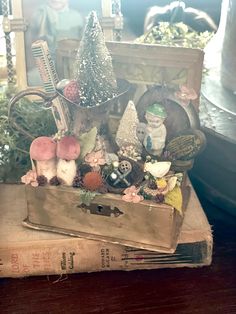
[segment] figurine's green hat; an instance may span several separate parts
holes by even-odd
[[[157,116],[164,119],[167,117],[167,114],[165,109],[163,105],[156,103],[155,103],[151,105],[147,108],[146,112],[155,116]]]

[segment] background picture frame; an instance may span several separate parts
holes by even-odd
[[[92,0],[88,2],[79,2],[75,0],[68,0],[68,7],[65,13],[56,18],[52,8],[49,13],[48,7],[45,9],[47,3],[53,3],[53,0],[11,0],[13,18],[12,23],[18,21],[18,28],[13,29],[16,31],[15,36],[16,64],[17,84],[20,90],[30,87],[37,87],[42,86],[42,84],[32,56],[31,46],[33,42],[39,39],[46,40],[50,48],[50,41],[54,35],[53,32],[53,28],[57,20],[60,21],[60,29],[57,33],[58,37],[56,40],[67,39],[80,39],[81,37],[83,27],[85,23],[86,17],[91,10],[95,10],[102,21],[104,30],[108,39],[112,39],[115,20],[115,16],[112,0]],[[52,48],[52,54],[55,54],[55,50]],[[65,28],[63,31],[62,23]],[[70,24],[71,28],[67,25]]]
[[[138,44],[131,42],[107,42],[107,46],[112,56],[116,78],[126,79],[132,83],[147,86],[164,83],[170,85],[185,85],[195,90],[198,95],[200,91],[204,53],[201,49],[196,49],[176,47],[169,47],[157,45]],[[16,59],[17,85],[20,90],[30,87],[37,87],[37,84],[29,84],[29,62],[28,58],[31,58],[31,47],[29,47],[27,31],[22,31],[16,32]],[[56,64],[61,66],[56,68],[60,79],[67,78],[72,78],[73,66],[77,50],[79,46],[79,39],[69,39],[67,38],[59,41],[55,53]],[[24,23],[28,24],[29,8],[26,11],[25,6],[31,0],[12,0],[13,8],[13,18],[23,19]],[[92,10],[100,7],[107,16],[110,10],[104,10],[104,6],[109,6],[110,0],[105,1],[92,1],[90,5]],[[192,102],[198,110],[199,97]],[[85,7],[82,12],[86,13]],[[110,4],[111,15],[112,15],[111,5]],[[45,0],[41,1],[45,3]]]

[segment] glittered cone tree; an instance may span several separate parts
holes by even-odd
[[[108,100],[113,98],[116,94],[117,85],[113,69],[111,57],[105,44],[104,36],[96,14],[93,10],[89,15],[88,18],[80,45],[77,57],[78,64],[77,75],[77,81],[79,86],[80,100],[80,106],[85,107],[95,107]]]
[[[120,149],[131,145],[135,150],[135,151],[139,152],[142,150],[142,146],[137,136],[137,127],[139,123],[138,117],[135,105],[132,101],[129,101],[121,119],[120,122],[116,135],[116,142]]]

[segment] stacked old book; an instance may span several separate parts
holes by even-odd
[[[0,188],[0,263],[0,277],[19,277],[40,275],[67,274],[83,272],[89,272],[115,270],[157,269],[162,268],[191,267],[198,267],[211,264],[213,242],[211,228],[192,186],[189,204],[187,208],[176,251],[172,254],[155,252],[119,245],[69,236],[29,229],[22,226],[22,222],[27,214],[27,207],[24,195],[24,186],[20,185],[1,185]]]

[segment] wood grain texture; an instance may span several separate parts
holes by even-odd
[[[236,277],[235,273],[236,257],[236,239],[234,231],[220,221],[214,225],[215,235],[215,247],[212,266],[196,269],[166,269],[145,271],[98,273],[71,275],[65,280],[55,283],[57,276],[45,277],[34,277],[26,279],[4,279],[0,281],[0,313],[15,313],[19,314],[36,313],[98,313],[113,314],[124,313],[128,314],[151,313],[179,313],[183,314],[196,313],[204,314],[231,313],[236,313]]]
[[[163,204],[157,204],[146,200],[139,203],[134,207],[131,203],[124,202],[119,195],[110,193],[97,196],[91,202],[95,209],[92,213],[87,209],[84,211],[80,203],[80,194],[79,190],[66,187],[53,187],[53,186],[33,188],[27,185],[26,189],[28,213],[28,218],[30,223],[52,228],[60,233],[80,236],[88,239],[106,241],[126,245],[149,250],[171,253],[175,251],[180,230],[183,221],[187,203],[189,199],[190,191],[187,186],[183,186],[183,215],[169,205]],[[120,210],[122,214],[118,217],[106,215],[97,214],[97,207],[99,204],[105,208],[112,206]]]

